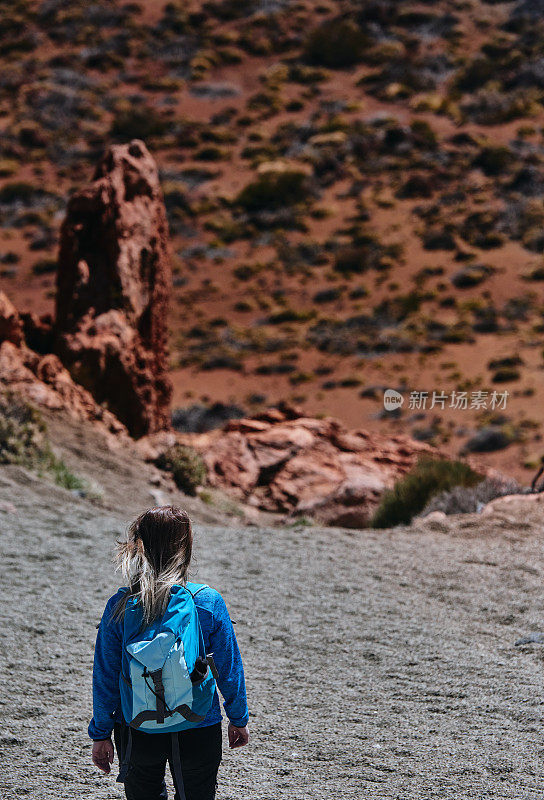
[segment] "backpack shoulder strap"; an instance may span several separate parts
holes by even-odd
[[[206,654],[203,648],[202,652],[205,657],[216,683],[218,690],[219,675],[213,657],[213,653]],[[193,582],[187,582],[185,586],[192,596],[194,598],[202,589],[211,588],[206,584],[200,584]],[[201,645],[204,649],[204,643],[201,630]]]
[[[210,588],[207,584],[201,584],[193,582],[187,582],[184,587],[187,589],[194,599],[195,595],[203,589]]]

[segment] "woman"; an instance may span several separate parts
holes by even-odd
[[[182,721],[184,729],[174,734],[142,731],[128,726],[122,714],[120,688],[125,610],[130,604],[140,612],[143,628],[162,618],[175,587],[186,587],[193,540],[191,523],[186,512],[172,506],[150,508],[130,525],[127,541],[118,545],[117,561],[128,587],[120,590],[109,599],[98,628],[93,667],[93,716],[87,732],[93,741],[92,762],[105,773],[109,773],[114,753],[111,735],[113,731],[119,762],[123,766],[118,780],[124,781],[127,800],[157,800],[166,798],[165,769],[168,761],[176,790],[175,800],[214,800],[222,752],[221,715],[218,695],[216,690],[211,707],[204,718],[197,722]],[[246,745],[249,739],[247,703],[243,667],[233,627],[225,603],[218,592],[207,586],[190,584],[204,640],[205,654],[213,653],[216,683],[224,699],[223,705],[229,720],[228,731],[229,747],[234,748]]]

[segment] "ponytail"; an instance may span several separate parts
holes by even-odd
[[[191,557],[193,537],[191,522],[186,512],[173,506],[162,506],[149,509],[141,515],[130,525],[126,541],[118,542],[116,556],[117,569],[122,573],[129,590],[118,603],[114,612],[114,618],[119,619],[123,617],[128,600],[133,596],[142,607],[144,626],[162,616],[167,606],[172,585],[185,585]]]

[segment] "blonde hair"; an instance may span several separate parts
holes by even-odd
[[[193,536],[191,522],[186,511],[173,506],[157,506],[149,509],[141,514],[129,527],[126,541],[118,542],[115,561],[129,587],[129,592],[125,594],[114,611],[114,618],[122,618],[128,601],[131,597],[135,597],[143,610],[143,625],[147,625],[164,614],[173,585],[185,585],[192,552]]]

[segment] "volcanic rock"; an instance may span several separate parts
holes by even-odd
[[[113,145],[97,166],[93,182],[73,195],[68,204],[66,219],[62,225],[57,282],[56,320],[56,351],[76,382],[90,391],[97,402],[105,404],[127,427],[132,435],[138,436],[168,428],[170,424],[169,407],[172,389],[168,373],[167,330],[167,308],[172,279],[168,250],[168,229],[156,164],[143,143],[135,139],[129,145]]]
[[[330,417],[319,419],[304,416],[303,410],[290,406],[268,410],[252,418],[229,421],[223,429],[200,434],[168,434],[168,443],[164,434],[148,437],[142,442],[153,457],[166,446],[172,444],[170,437],[192,446],[200,452],[207,466],[209,483],[248,504],[266,511],[283,513],[288,518],[306,515],[323,524],[357,528],[367,525],[385,490],[410,469],[421,455],[443,456],[437,449],[404,435],[386,436],[361,430],[347,430],[338,419]]]
[[[23,322],[20,316],[5,294],[0,291],[0,389],[8,389],[17,393],[39,405],[52,410],[64,410],[77,419],[86,419],[95,423],[107,433],[126,434],[126,428],[113,414],[99,405],[88,391],[76,384],[57,356],[52,354],[40,355],[26,346],[23,335]]]
[[[22,312],[20,316],[23,324],[24,338],[26,345],[32,350],[43,355],[54,352],[54,321],[52,315],[48,313],[39,316],[31,312]]]
[[[23,326],[22,321],[15,308],[4,292],[0,292],[0,343],[6,341],[10,342],[18,347],[23,341]]]

